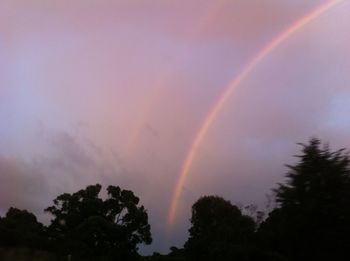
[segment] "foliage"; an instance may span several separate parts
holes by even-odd
[[[54,244],[58,246],[57,251],[66,255],[71,255],[76,258],[81,257],[87,259],[95,259],[100,257],[128,260],[138,259],[137,249],[137,245],[141,243],[150,244],[152,240],[151,238],[150,229],[147,212],[143,206],[138,206],[139,198],[134,195],[132,191],[122,190],[118,187],[110,186],[107,189],[108,197],[104,200],[98,197],[101,190],[101,185],[97,184],[72,194],[65,193],[57,197],[54,201],[54,205],[47,208],[46,211],[51,213],[54,217],[49,228]]]
[[[190,237],[185,245],[185,249],[189,256],[194,260],[226,260],[230,259],[236,249],[240,248],[247,244],[255,229],[255,223],[251,218],[242,214],[239,208],[233,205],[229,201],[217,196],[203,196],[192,206],[191,228],[189,229]]]
[[[20,247],[43,248],[45,245],[45,237],[44,226],[40,223],[36,219],[35,215],[25,210],[20,210],[16,208],[11,207],[4,218],[0,218],[0,246],[11,247],[15,246]]]
[[[105,261],[109,260],[182,261],[198,260],[209,261],[216,260],[255,261],[281,261],[332,260],[341,261],[350,260],[350,253],[346,250],[350,243],[350,158],[344,150],[331,151],[328,146],[323,146],[319,140],[312,138],[308,144],[302,144],[302,151],[296,164],[287,166],[289,170],[286,176],[286,181],[278,186],[274,191],[275,206],[266,219],[265,214],[252,204],[240,209],[221,197],[215,196],[202,196],[192,207],[191,226],[189,230],[189,237],[183,248],[171,247],[168,256],[157,253],[147,257],[140,257],[137,252],[137,246],[142,243],[151,244],[151,236],[147,212],[143,206],[139,206],[139,198],[130,191],[111,186],[107,188],[107,198],[100,198],[101,187],[99,184],[87,187],[73,194],[66,193],[57,197],[46,211],[52,214],[53,218],[49,227],[43,226],[31,212],[10,207],[5,217],[0,218],[0,260],[54,260],[59,252],[58,261],[76,260]]]
[[[51,261],[56,260],[58,261],[52,253],[31,248],[13,247],[8,247],[4,248],[0,248],[0,260],[3,261]]]
[[[276,201],[280,206],[270,213],[269,217],[262,225],[259,231],[262,242],[268,242],[268,247],[281,252],[292,260],[349,260],[350,256],[346,248],[350,245],[350,161],[348,155],[342,150],[331,152],[328,146],[322,147],[320,140],[312,139],[307,145],[301,144],[303,146],[302,155],[297,156],[300,160],[296,165],[288,166],[287,180],[286,184],[280,184],[276,191]]]

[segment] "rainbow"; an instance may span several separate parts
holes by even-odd
[[[190,169],[198,148],[202,142],[214,120],[235,89],[247,76],[252,70],[255,67],[269,54],[282,43],[306,25],[334,6],[345,0],[331,0],[324,3],[308,13],[293,23],[275,37],[259,50],[257,54],[242,68],[238,74],[229,84],[212,107],[198,131],[187,153],[184,161],[172,195],[170,207],[168,213],[167,221],[169,226],[173,224],[179,200],[183,186]]]
[[[129,141],[127,144],[125,151],[126,151],[125,155],[127,160],[131,159],[134,153],[135,149],[139,142],[141,133],[148,120],[150,119],[150,115],[152,110],[152,106],[158,101],[163,92],[162,91],[164,90],[163,85],[165,83],[165,79],[161,79],[155,86],[151,91],[150,95],[147,99],[147,103],[143,104],[141,112],[137,115],[137,123],[135,127],[133,129],[131,133]]]
[[[160,98],[165,91],[167,87],[167,83],[170,82],[173,76],[170,71],[157,80],[154,88],[152,88],[151,92],[140,114],[138,115],[135,126],[132,131],[128,142],[125,149],[126,153],[125,154],[127,159],[131,158],[140,140],[141,132],[149,119],[152,111],[153,107]],[[219,1],[213,1],[209,2],[208,7],[206,7],[206,11],[194,25],[194,26],[189,28],[188,33],[192,36],[192,40],[188,44],[189,47],[206,27],[208,23],[209,25],[217,16],[223,5],[223,0]]]

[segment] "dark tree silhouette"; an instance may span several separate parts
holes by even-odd
[[[255,224],[252,218],[242,215],[240,209],[221,197],[215,196],[203,196],[192,206],[192,215],[191,219],[192,227],[189,229],[190,237],[185,245],[185,249],[191,260],[230,260],[235,254],[243,249],[254,232],[255,228]]]
[[[5,217],[0,218],[0,246],[4,247],[29,247],[39,249],[46,247],[45,243],[46,239],[44,230],[44,226],[38,221],[35,215],[25,210],[20,210],[16,208],[11,207],[8,211]]]
[[[110,186],[107,188],[108,198],[104,200],[98,197],[101,190],[101,185],[97,184],[72,194],[65,193],[57,197],[54,201],[54,205],[47,208],[46,211],[51,213],[54,217],[49,227],[54,243],[58,246],[57,251],[74,257],[83,257],[86,259],[107,258],[119,260],[133,260],[138,258],[137,249],[137,245],[141,243],[150,244],[152,240],[151,238],[150,229],[147,212],[143,206],[138,206],[139,198],[134,195],[132,191],[122,190],[118,187]]]
[[[331,152],[328,146],[321,146],[320,140],[312,139],[307,145],[301,144],[303,147],[301,156],[296,156],[301,159],[296,165],[288,166],[287,182],[281,185],[275,190],[278,207],[270,213],[269,217],[261,226],[259,232],[262,242],[269,242],[269,249],[276,249],[292,260],[350,260],[348,249],[350,242],[350,161],[348,155],[342,150]]]

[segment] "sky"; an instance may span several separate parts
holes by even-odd
[[[264,209],[270,190],[283,180],[287,170],[284,164],[296,162],[294,156],[300,149],[296,142],[307,142],[310,137],[318,137],[335,149],[350,148],[350,85],[350,1],[300,0],[191,0],[187,1],[135,0],[3,0],[0,4],[0,216],[4,215],[10,206],[28,209],[37,215],[40,221],[48,223],[50,218],[42,212],[57,195],[67,192],[72,193],[90,184],[117,185],[134,191],[148,211],[153,237],[153,245],[141,248],[142,253],[167,252],[171,245],[181,247],[187,238],[192,204],[202,195],[219,195],[241,206],[253,203]],[[231,90],[192,151],[191,160],[183,176],[184,164],[208,116],[227,89]],[[315,15],[266,52],[258,62],[254,62],[261,51],[298,21],[310,13]],[[231,86],[236,78],[252,61],[254,64],[236,86]],[[170,208],[175,204],[174,212],[169,222]]]

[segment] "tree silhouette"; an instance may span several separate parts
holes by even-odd
[[[342,150],[331,152],[328,146],[322,146],[319,139],[311,139],[308,145],[303,144],[302,154],[296,157],[301,159],[296,165],[288,166],[287,180],[286,184],[280,184],[276,191],[276,200],[279,206],[271,212],[268,218],[261,226],[259,232],[263,242],[269,242],[269,249],[276,249],[292,260],[350,260],[350,255],[347,248],[350,244],[350,163],[348,155]]]
[[[39,249],[46,247],[45,241],[46,237],[45,236],[44,227],[41,223],[37,221],[35,215],[25,210],[20,210],[16,208],[11,207],[4,218],[0,218],[0,246],[15,247],[29,247]]]
[[[192,227],[189,229],[190,237],[185,245],[185,249],[189,256],[193,260],[230,260],[234,254],[242,249],[248,242],[249,238],[253,235],[255,228],[255,224],[252,218],[242,215],[240,209],[221,197],[215,196],[203,196],[192,206],[192,215],[191,219]]]
[[[54,205],[47,208],[46,211],[51,213],[54,217],[49,228],[54,243],[58,246],[57,251],[74,257],[83,257],[87,259],[105,258],[127,260],[133,260],[138,258],[137,249],[137,245],[141,243],[150,244],[152,240],[151,238],[150,229],[147,212],[143,206],[138,206],[139,198],[134,195],[132,191],[122,190],[118,187],[110,186],[107,189],[108,197],[104,200],[98,197],[101,190],[101,185],[97,184],[72,194],[65,193],[57,197],[54,201]]]

